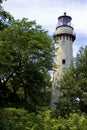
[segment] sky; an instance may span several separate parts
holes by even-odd
[[[15,19],[22,19],[24,17],[29,19],[29,21],[34,20],[36,20],[36,23],[41,25],[44,28],[42,29],[48,30],[49,34],[50,35],[52,36],[54,32],[58,21],[58,17],[64,14],[64,12],[68,13],[66,14],[72,17],[72,23],[74,27],[74,30],[76,34],[76,39],[73,44],[73,53],[74,57],[75,57],[80,47],[85,47],[87,44],[87,0],[8,0],[2,4],[3,8],[7,11],[11,13],[10,14],[14,16]]]

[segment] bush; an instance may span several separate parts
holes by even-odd
[[[40,113],[36,115],[35,113],[30,113],[27,111],[23,109],[9,108],[4,108],[4,109],[0,111],[0,117],[1,115],[0,122],[0,130],[87,130],[87,120],[85,115],[79,115],[75,113],[70,115],[65,118],[60,117],[56,118],[52,118],[51,113],[52,112],[48,110],[44,112],[40,112]]]

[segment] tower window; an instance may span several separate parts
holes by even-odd
[[[64,59],[62,59],[62,64],[65,64],[66,62],[66,60]]]
[[[68,39],[68,34],[67,36],[67,41]]]
[[[60,35],[60,39],[61,41],[61,37]]]
[[[65,36],[63,36],[63,40],[65,40]]]

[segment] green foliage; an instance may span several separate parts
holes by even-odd
[[[1,115],[0,122],[0,130],[87,130],[87,117],[84,115],[79,115],[75,113],[73,114],[71,114],[65,118],[60,117],[56,118],[52,118],[51,110],[50,112],[49,110],[41,112],[38,114],[37,115],[33,113],[27,113],[29,112],[23,109],[9,108],[5,108],[2,110],[0,110],[0,117]]]
[[[48,36],[47,31],[44,31],[41,26],[37,25],[35,21],[28,21],[28,20],[24,18],[21,20],[11,20],[10,25],[6,28],[0,31],[0,77],[0,81],[1,87],[0,88],[1,94],[0,92],[0,97],[2,100],[1,105],[14,103],[18,104],[27,103],[31,106],[36,106],[32,108],[34,108],[40,106],[46,105],[45,102],[48,98],[47,93],[48,93],[46,87],[48,87],[49,89],[50,83],[49,70],[53,69],[52,68],[52,50],[53,48],[51,47],[52,43],[52,39]]]
[[[12,18],[13,20],[13,18],[9,12],[5,11],[1,5],[1,3],[4,3],[2,2],[7,0],[0,0],[0,30],[2,30],[8,26],[8,22],[12,21],[11,20]]]
[[[0,3],[4,3],[2,2],[7,0],[0,0]]]
[[[36,109],[40,109],[44,106],[47,107],[50,101],[50,89],[51,85],[50,78],[51,78],[49,72],[52,68],[52,52],[53,50],[52,41],[51,37],[48,36],[48,32],[43,29],[40,25],[37,25],[35,21],[28,21],[28,19],[24,18],[21,20],[15,20],[9,13],[4,10],[2,6],[1,5],[0,12],[0,62],[0,102],[0,106],[14,106],[18,107],[25,106],[28,110],[35,111]],[[0,3],[2,4],[4,0],[1,0]]]

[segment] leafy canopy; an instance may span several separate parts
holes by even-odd
[[[3,104],[4,103],[15,103],[13,102],[18,103],[23,101],[28,103],[32,105],[39,105],[44,104],[44,98],[46,101],[47,97],[45,95],[47,85],[49,88],[50,80],[48,72],[48,71],[52,69],[52,52],[53,48],[51,47],[52,43],[52,40],[48,35],[47,31],[44,31],[41,26],[37,25],[35,21],[28,21],[28,20],[24,18],[21,20],[16,20],[12,19],[7,27],[0,31],[0,75],[1,93],[0,95],[2,99]]]

